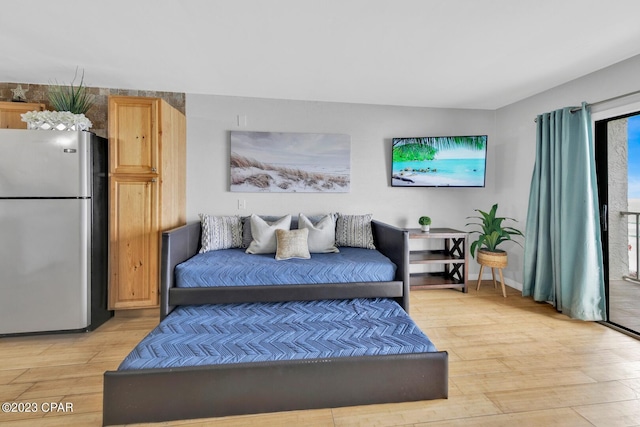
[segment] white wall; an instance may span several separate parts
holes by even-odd
[[[494,112],[485,110],[464,110],[402,107],[263,99],[188,94],[186,103],[188,129],[187,170],[187,220],[196,220],[199,212],[218,214],[278,214],[303,212],[309,214],[337,211],[345,213],[372,213],[375,218],[402,227],[417,227],[418,216],[427,215],[433,219],[432,227],[448,227],[464,229],[467,216],[472,215],[474,207],[489,208],[494,197],[497,176],[501,178],[502,172],[496,172],[496,148],[494,134]],[[229,188],[229,165],[230,143],[229,134],[231,130],[277,131],[286,132],[341,133],[351,135],[351,191],[347,193],[230,193]],[[405,136],[436,136],[458,134],[488,134],[487,187],[479,189],[415,188],[391,188],[390,180],[391,138]],[[246,209],[238,210],[238,199],[246,199]],[[238,126],[238,115],[246,117],[246,126]]]
[[[401,227],[414,227],[418,217],[424,214],[432,216],[432,227],[448,227],[465,229],[466,217],[474,214],[476,208],[487,210],[494,203],[499,203],[499,214],[517,219],[516,226],[524,232],[526,220],[530,182],[535,159],[535,118],[538,114],[586,101],[591,103],[640,89],[640,55],[621,63],[495,111],[401,107],[261,99],[188,94],[186,103],[188,130],[187,217],[195,221],[199,212],[218,214],[278,214],[304,212],[309,214],[336,211],[347,213],[373,213],[374,217]],[[343,133],[351,135],[351,192],[339,194],[288,194],[230,193],[229,188],[229,134],[231,130],[298,132]],[[455,134],[488,134],[487,186],[483,189],[403,188],[390,188],[391,138],[403,136],[454,135]],[[520,289],[523,273],[523,248],[511,243],[504,246],[509,252],[509,267],[504,271],[506,283]],[[592,108],[594,112],[630,101],[623,100]],[[470,263],[470,278],[477,277],[478,268],[475,262]],[[237,209],[238,199],[246,199],[246,210]],[[246,116],[246,126],[238,126],[237,115]]]

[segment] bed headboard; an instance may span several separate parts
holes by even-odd
[[[174,269],[176,265],[190,258],[199,251],[201,240],[201,225],[199,221],[190,223],[174,229],[162,232],[162,241],[160,281],[160,292],[161,298],[160,305],[161,319],[165,317],[173,308],[168,302],[169,289],[175,286],[174,281]],[[171,231],[172,239],[168,238]]]

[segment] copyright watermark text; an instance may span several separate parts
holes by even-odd
[[[73,402],[40,402],[42,403],[34,402],[4,402],[1,406],[2,413],[40,413],[38,412],[47,413],[73,413]]]

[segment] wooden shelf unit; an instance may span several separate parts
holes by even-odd
[[[410,272],[410,287],[416,289],[457,288],[466,293],[467,287],[468,258],[467,253],[468,236],[466,232],[448,228],[433,228],[428,232],[423,232],[418,228],[408,229],[410,240],[442,240],[445,248],[435,249],[410,249],[409,265],[433,265],[442,267],[438,271],[420,272]]]

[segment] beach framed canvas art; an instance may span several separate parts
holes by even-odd
[[[350,136],[342,134],[299,133],[271,132],[231,131],[230,180],[230,191],[235,192],[306,192],[323,193],[350,192]]]

